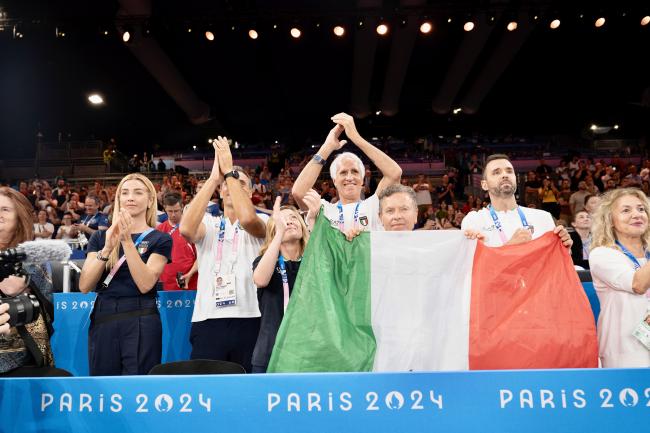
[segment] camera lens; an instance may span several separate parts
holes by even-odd
[[[9,308],[8,313],[10,317],[9,322],[8,322],[11,327],[20,326],[30,323],[37,319],[39,312],[40,305],[36,297],[30,294],[24,294],[11,298],[0,297],[0,304],[9,304]]]

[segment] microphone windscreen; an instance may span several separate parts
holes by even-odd
[[[19,244],[16,248],[17,251],[25,254],[26,256],[24,262],[27,263],[41,264],[50,261],[64,261],[68,260],[72,253],[70,246],[65,241],[59,240],[38,240],[36,241],[30,241]]]

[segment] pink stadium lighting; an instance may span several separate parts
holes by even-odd
[[[344,27],[340,26],[335,26],[333,30],[333,32],[337,37],[341,37],[345,34],[345,30]]]
[[[213,41],[215,38],[214,33],[210,31],[206,31],[205,34],[206,39],[209,41]]]
[[[463,29],[467,32],[469,32],[473,30],[475,26],[474,22],[470,21],[468,21],[464,24]]]
[[[512,21],[507,24],[507,30],[509,31],[513,31],[517,29],[518,25],[516,21]]]
[[[553,19],[555,20],[551,21],[550,25],[549,25],[551,29],[555,29],[559,28],[560,24],[560,20],[558,19]]]
[[[297,39],[301,37],[301,30],[295,27],[293,28],[291,28],[290,33],[293,38]]]
[[[254,29],[250,29],[248,33],[249,37],[254,40],[258,38],[259,37],[258,32]]]
[[[427,21],[423,23],[422,23],[420,27],[420,32],[423,34],[428,34],[432,31],[433,27],[431,23],[432,22]]]
[[[642,25],[640,26],[648,26],[646,25],[650,24],[650,16],[644,16],[641,20],[640,24]]]
[[[603,26],[604,26],[606,21],[604,17],[601,17],[597,19],[594,24],[595,26],[595,27],[599,28]]]

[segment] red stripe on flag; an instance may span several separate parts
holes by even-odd
[[[470,322],[469,366],[473,370],[498,369],[585,368],[598,366],[598,349],[595,322],[589,303],[575,271],[570,257],[558,236],[552,233],[548,233],[543,236],[525,244],[494,248],[478,243],[473,264]]]

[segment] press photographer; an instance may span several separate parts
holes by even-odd
[[[26,264],[11,258],[14,253],[6,251],[33,238],[32,208],[29,202],[22,194],[3,186],[0,190],[0,248],[5,254],[0,261],[1,276],[0,287],[0,376],[9,377],[50,376],[70,376],[68,372],[54,368],[54,361],[50,344],[50,337],[52,333],[53,307],[51,302],[52,282],[38,257],[34,260],[26,260]]]

